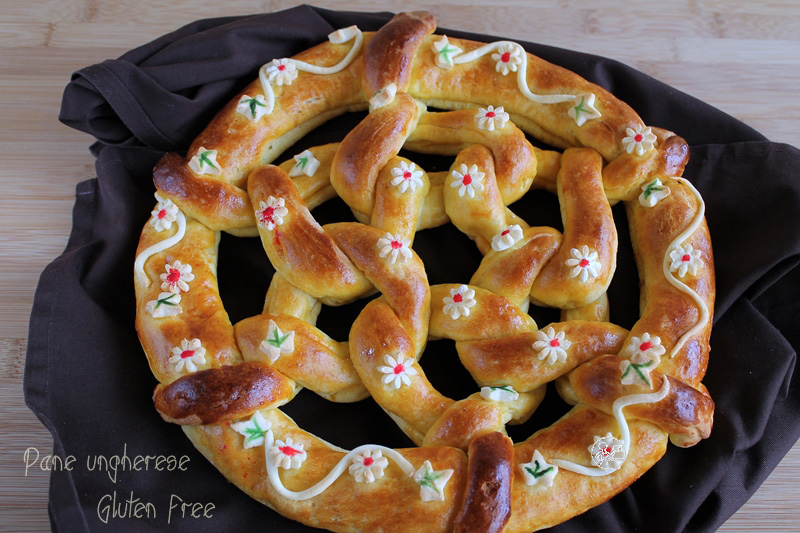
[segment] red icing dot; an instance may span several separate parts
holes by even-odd
[[[397,249],[402,248],[402,243],[396,240],[392,240],[394,241],[391,241],[391,245],[392,249]]]
[[[579,264],[580,267],[587,267],[589,264],[589,260],[588,260],[584,258],[584,259],[581,260]]]
[[[412,178],[412,173],[409,171],[404,171],[403,176],[404,179],[409,180]]]
[[[640,345],[640,350],[644,352],[652,348],[654,344],[648,341],[649,342],[645,342]]]
[[[180,357],[183,359],[189,358],[193,356],[195,353],[195,351],[193,350],[185,350],[181,352]]]
[[[292,457],[301,453],[300,451],[293,448],[289,446],[283,446],[278,449],[286,456]]]
[[[286,66],[282,64],[281,64],[277,66],[277,69],[280,71],[284,71],[286,70]]]
[[[405,369],[404,365],[400,364],[398,364],[394,367],[393,372],[395,375],[400,374],[404,372],[406,370]]]
[[[634,138],[635,142],[640,142],[644,139],[643,138],[642,134],[636,134]]]
[[[453,296],[453,301],[456,303],[461,303],[463,300],[463,298],[461,294],[457,294]]]
[[[261,212],[261,223],[274,223],[273,217],[275,209],[274,207],[268,207]]]
[[[472,178],[470,174],[468,173],[463,176],[462,183],[465,185],[470,185],[472,182]]]
[[[163,209],[158,212],[157,217],[159,219],[163,219],[167,214],[167,210],[165,209]]]
[[[511,230],[507,229],[501,232],[502,237],[503,236],[505,236],[509,234]]]
[[[612,448],[609,446],[607,446],[601,450],[601,452],[603,455],[607,456],[612,454]]]
[[[170,268],[170,269],[166,278],[167,282],[171,284],[173,284],[177,283],[180,279],[181,275],[180,271],[176,268]]]
[[[510,61],[511,54],[510,53],[510,52],[504,52],[501,57],[501,61],[506,63]]]
[[[496,116],[495,112],[491,111],[488,111],[485,116],[488,118],[494,118]]]
[[[368,457],[369,458],[365,458],[363,462],[364,466],[368,467],[372,465],[374,462],[374,460],[373,459]]]
[[[691,260],[691,256],[688,254],[686,254],[682,256],[681,260],[684,262],[688,262]]]
[[[560,346],[560,342],[557,338],[553,338],[549,343],[551,347],[558,347]]]

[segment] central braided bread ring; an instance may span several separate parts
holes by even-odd
[[[687,143],[673,133],[645,126],[633,110],[601,88],[525,52],[518,44],[506,41],[486,44],[432,35],[437,23],[429,13],[400,14],[373,35],[351,27],[332,33],[329,41],[289,59],[275,59],[262,68],[258,79],[228,104],[190,147],[188,157],[167,153],[153,172],[158,203],[142,233],[135,265],[137,331],[158,384],[153,401],[164,419],[180,424],[197,448],[239,488],[284,515],[310,525],[340,531],[458,531],[528,531],[554,525],[603,502],[632,483],[665,453],[667,437],[677,446],[691,446],[710,434],[714,405],[701,381],[707,367],[714,293],[713,257],[701,196],[681,174],[688,159]],[[418,447],[398,450],[367,444],[347,452],[303,430],[280,410],[303,386],[334,402],[353,402],[371,396]],[[243,236],[259,234],[274,271],[262,314],[231,325],[218,293],[216,266],[220,230]],[[425,268],[412,246],[416,232],[449,222],[475,241],[484,259],[468,284],[429,285]],[[624,201],[641,280],[641,316],[630,331],[610,323],[606,292],[616,269],[617,233],[610,205]],[[429,339],[454,339],[459,357],[481,390],[464,399],[448,399],[431,385],[418,361]],[[331,117],[370,106],[368,116],[339,143],[310,148],[277,166],[269,164],[304,134]],[[572,411],[517,445],[506,436],[505,423],[523,423],[539,405],[551,380]],[[533,188],[546,189],[558,195],[564,228],[532,227],[507,207]],[[315,326],[321,305],[339,305],[379,292],[352,324],[348,342],[336,342]],[[318,225],[310,210],[338,194],[359,221]],[[449,172],[429,173],[398,153],[400,149],[455,156]],[[562,309],[561,321],[539,329],[527,312],[530,304]],[[564,151],[541,150],[530,145],[525,132]]]

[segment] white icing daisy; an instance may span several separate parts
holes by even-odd
[[[182,264],[179,260],[175,260],[172,264],[166,263],[165,268],[166,272],[159,275],[162,282],[161,287],[162,291],[176,293],[185,292],[189,290],[188,282],[194,281],[194,276],[191,265],[187,264]]]
[[[259,226],[271,231],[277,226],[283,224],[283,217],[288,214],[288,210],[285,206],[285,200],[282,198],[276,198],[270,195],[266,202],[260,201],[259,209],[256,213]]]
[[[517,72],[518,67],[522,64],[522,53],[524,53],[519,46],[511,43],[507,43],[500,46],[496,53],[492,54],[491,58],[496,62],[496,71],[505,76],[510,72]]]
[[[395,98],[397,91],[397,87],[395,83],[390,83],[375,93],[369,100],[369,110],[370,112],[390,104]]]
[[[221,173],[221,168],[217,160],[217,150],[208,150],[201,146],[197,151],[196,155],[191,158],[188,164],[191,170],[197,174],[218,175]]]
[[[181,296],[179,293],[167,292],[161,292],[156,300],[151,300],[146,303],[146,310],[155,318],[159,318],[178,315],[183,311],[179,304],[181,300]]]
[[[289,177],[296,177],[304,175],[312,177],[320,166],[320,161],[314,157],[313,153],[309,150],[306,150],[298,154],[293,157],[296,163],[289,171]]]
[[[260,343],[259,350],[264,353],[269,357],[270,363],[274,363],[282,354],[291,354],[294,350],[294,343],[295,331],[289,331],[284,333],[271,318],[268,325],[268,331],[265,339]]]
[[[304,449],[303,443],[294,443],[290,437],[287,437],[285,441],[279,439],[275,440],[274,444],[270,449],[270,455],[274,464],[280,468],[287,469],[299,469],[307,457],[307,453]]]
[[[626,128],[626,137],[622,138],[622,143],[627,153],[630,154],[634,152],[640,156],[649,151],[654,149],[657,138],[652,132],[651,128],[638,124],[631,128]]]
[[[661,200],[668,196],[672,192],[668,186],[664,186],[659,178],[657,178],[646,184],[641,186],[642,193],[639,195],[638,199],[640,204],[645,207],[653,207]]]
[[[577,125],[581,126],[588,120],[601,117],[601,114],[594,106],[596,98],[594,94],[576,95],[574,102],[577,104],[568,110],[568,116],[574,119]]]
[[[566,361],[567,355],[566,351],[571,345],[571,341],[567,340],[563,331],[556,332],[551,325],[545,330],[537,330],[537,341],[533,343],[533,347],[538,353],[538,359],[542,360],[546,359],[549,364]]]
[[[413,358],[406,358],[400,354],[396,359],[391,355],[387,354],[383,357],[386,365],[378,368],[379,372],[385,374],[382,378],[383,385],[391,386],[398,390],[403,385],[410,385],[410,380],[409,376],[413,376],[417,375],[417,370],[413,366],[415,362]]]
[[[500,402],[508,402],[518,400],[519,394],[512,387],[507,385],[505,386],[493,386],[481,387],[480,394],[483,399]]]
[[[152,218],[150,219],[150,223],[158,233],[159,232],[170,229],[172,223],[176,221],[179,210],[177,206],[169,199],[165,199],[156,191],[155,196],[158,202],[156,208],[151,212]]]
[[[420,486],[420,496],[423,501],[445,501],[444,489],[455,470],[449,469],[438,471],[434,470],[429,460],[425,460],[423,464],[419,469],[415,471],[412,477]]]
[[[260,118],[266,114],[269,108],[263,95],[256,95],[254,98],[247,95],[243,95],[237,104],[236,111],[252,122],[257,122]]]
[[[297,78],[298,72],[295,64],[292,59],[284,58],[282,59],[276,59],[272,61],[266,70],[269,81],[280,86],[285,85],[291,85],[293,81]]]
[[[391,173],[393,177],[391,184],[397,187],[401,193],[405,193],[409,188],[412,193],[418,188],[423,186],[422,176],[423,172],[417,169],[414,163],[408,163],[401,161],[398,165],[391,169]]]
[[[195,338],[191,340],[183,339],[180,347],[174,347],[172,350],[173,355],[169,358],[169,362],[175,365],[175,372],[181,372],[185,369],[189,373],[197,371],[198,366],[206,363],[205,355],[207,350],[202,346],[200,339]]]
[[[644,332],[641,337],[632,337],[626,348],[625,352],[632,359],[636,358],[642,360],[654,358],[658,358],[666,352],[665,347],[661,344],[661,340],[659,336],[651,336],[649,332]]]
[[[678,277],[683,277],[689,272],[693,277],[703,264],[700,250],[694,250],[690,243],[683,245],[677,245],[670,253],[671,262],[670,267],[671,272],[678,271]]]
[[[519,241],[523,236],[523,232],[520,226],[516,224],[509,226],[492,238],[492,248],[496,251],[502,251],[511,247]]]
[[[438,67],[448,69],[454,66],[453,58],[463,51],[461,48],[451,44],[446,36],[442,36],[442,38],[432,44],[435,54],[435,61]]]
[[[506,124],[510,119],[509,114],[505,112],[503,106],[495,108],[490,105],[486,108],[480,108],[478,112],[475,116],[475,121],[480,129],[491,131],[504,128]]]
[[[597,260],[598,253],[589,249],[587,245],[582,245],[580,251],[576,248],[571,249],[570,254],[572,257],[566,260],[566,265],[571,268],[569,275],[572,278],[580,276],[580,281],[585,283],[587,280],[597,278],[603,265]]]
[[[534,450],[532,458],[530,462],[521,464],[520,467],[524,477],[525,483],[529,486],[533,486],[541,482],[545,486],[549,487],[552,486],[554,479],[558,472],[557,466],[546,463],[542,455],[538,450]]]
[[[241,434],[245,437],[244,444],[245,449],[263,445],[264,443],[264,435],[271,427],[271,422],[267,421],[257,410],[249,420],[230,424],[230,427],[235,431]]]
[[[381,450],[367,450],[354,455],[352,463],[349,467],[349,473],[354,476],[355,480],[359,482],[371,483],[384,476],[384,470],[388,465],[388,459],[383,456]]]
[[[410,240],[402,237],[393,235],[387,232],[384,236],[377,241],[377,246],[380,250],[379,255],[382,259],[388,256],[391,264],[394,264],[400,256],[401,262],[411,257]]]
[[[453,180],[450,185],[453,188],[458,188],[459,197],[463,197],[465,193],[471,198],[474,198],[476,191],[480,192],[484,190],[484,186],[482,182],[485,176],[484,172],[479,171],[477,165],[475,164],[468,168],[463,162],[460,167],[459,171],[453,170],[451,173]]]
[[[624,443],[622,440],[615,438],[610,432],[604,437],[595,436],[593,444],[588,449],[592,457],[592,465],[597,467],[603,470],[614,471],[620,468],[626,457],[626,453]]]
[[[474,306],[476,302],[474,298],[475,291],[467,286],[463,284],[457,288],[450,289],[450,296],[443,298],[444,305],[443,312],[449,315],[453,320],[457,320],[462,316],[469,316],[470,312],[470,308]]]

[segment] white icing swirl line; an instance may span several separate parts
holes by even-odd
[[[330,42],[334,44],[341,44],[355,38],[355,42],[344,58],[335,65],[328,67],[322,67],[314,65],[301,61],[293,59],[289,59],[298,71],[304,71],[313,74],[326,75],[339,72],[348,66],[360,50],[363,42],[363,33],[355,26],[341,29],[331,33],[328,37]],[[259,79],[264,93],[266,108],[264,112],[265,115],[271,114],[274,109],[275,98],[273,89],[268,77],[267,69],[272,62],[268,62],[259,69]]]
[[[409,477],[413,477],[415,470],[412,464],[399,453],[392,449],[377,445],[362,445],[348,452],[324,478],[310,488],[297,492],[286,489],[279,476],[278,467],[274,462],[269,452],[274,442],[274,436],[272,430],[266,430],[264,447],[267,473],[270,481],[277,492],[286,499],[296,501],[309,499],[320,494],[330,486],[348,467],[355,455],[367,451],[380,450],[385,456],[393,460]]]
[[[134,264],[134,269],[137,280],[146,287],[150,287],[151,281],[144,270],[144,264],[151,256],[164,250],[178,243],[184,237],[186,229],[186,219],[182,211],[178,211],[177,216],[177,231],[171,236],[149,247],[141,252],[137,257]]]
[[[670,254],[673,249],[682,243],[698,229],[703,220],[705,209],[705,203],[702,197],[695,187],[687,179],[675,176],[675,180],[687,186],[698,199],[700,206],[695,217],[687,228],[675,238],[667,248],[662,264],[662,270],[668,282],[681,291],[689,295],[695,302],[699,308],[700,314],[698,321],[690,330],[683,334],[670,351],[669,355],[670,359],[680,350],[689,338],[705,326],[711,317],[708,307],[698,293],[676,278],[670,269]]]
[[[612,406],[612,412],[620,429],[620,438],[623,442],[625,447],[625,456],[626,460],[630,447],[630,430],[622,411],[626,407],[631,405],[647,403],[655,403],[663,399],[668,395],[670,388],[669,379],[664,375],[664,382],[661,388],[658,392],[645,394],[634,394],[621,397],[616,400]],[[575,463],[571,461],[560,459],[550,459],[549,463],[564,469],[580,474],[594,477],[607,475],[612,473],[616,470],[608,470],[595,467],[589,467]]]

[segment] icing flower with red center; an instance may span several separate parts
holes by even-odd
[[[694,250],[690,243],[682,246],[678,244],[670,253],[671,262],[670,267],[671,272],[677,271],[679,277],[684,277],[688,273],[694,276],[703,263],[700,250]]]
[[[580,250],[573,248],[570,252],[571,257],[565,261],[566,265],[571,268],[569,275],[571,278],[580,277],[580,281],[585,283],[587,280],[596,278],[599,274],[602,265],[598,260],[598,253],[589,249],[587,245],[582,245]]]
[[[380,250],[379,254],[381,258],[389,257],[390,264],[394,264],[400,256],[401,262],[411,257],[410,240],[402,237],[393,235],[387,232],[384,236],[377,241],[377,245]]]
[[[267,113],[268,107],[267,103],[263,95],[258,95],[254,97],[243,95],[237,104],[236,111],[252,122],[256,122]]]
[[[307,457],[307,453],[304,449],[303,443],[294,443],[290,437],[287,437],[285,441],[279,439],[275,440],[274,444],[270,449],[270,455],[272,460],[279,468],[288,469],[299,469]]]
[[[435,63],[441,68],[452,68],[454,65],[454,57],[460,54],[463,50],[456,46],[451,44],[446,36],[442,36],[442,38],[434,42],[433,46],[435,54]]]
[[[397,187],[401,193],[405,193],[409,188],[412,193],[418,188],[423,186],[422,176],[423,172],[417,169],[414,163],[408,163],[401,161],[398,165],[391,169],[391,173],[393,177],[391,184]]]
[[[413,376],[417,375],[417,370],[413,366],[415,362],[413,358],[406,358],[400,354],[396,359],[391,355],[387,354],[384,357],[385,366],[378,367],[379,372],[383,373],[382,381],[384,385],[391,386],[398,390],[403,385],[410,385],[411,382],[409,376]]]
[[[285,206],[285,202],[283,198],[276,198],[269,195],[267,202],[261,201],[258,209],[256,212],[257,222],[259,226],[271,231],[277,226],[283,223],[283,217],[288,214],[288,210]]]
[[[191,170],[197,174],[219,175],[221,172],[221,168],[216,159],[217,157],[217,150],[208,150],[204,147],[200,147],[197,152],[196,155],[191,158],[188,164]]]
[[[158,202],[158,203],[155,209],[151,212],[152,218],[150,219],[150,223],[156,231],[160,232],[169,229],[176,220],[179,209],[170,199],[165,199],[156,191],[155,196]]]
[[[155,318],[159,318],[181,314],[182,310],[180,305],[181,297],[179,293],[167,292],[161,292],[156,300],[151,300],[146,303],[146,310]]]
[[[286,58],[273,60],[270,65],[266,70],[269,81],[280,86],[285,85],[291,85],[293,81],[297,78],[298,72],[293,60]]]
[[[384,470],[388,465],[388,459],[382,455],[381,450],[367,450],[360,453],[355,454],[349,467],[349,473],[354,476],[355,480],[359,482],[371,483],[384,476]]]
[[[566,361],[567,357],[567,350],[571,345],[571,341],[567,340],[563,331],[556,332],[551,325],[546,330],[537,330],[537,341],[533,343],[533,347],[538,353],[538,359],[541,360],[547,359],[548,364]]]
[[[475,163],[468,168],[467,165],[462,163],[458,171],[454,170],[451,173],[453,180],[450,185],[453,188],[458,188],[459,197],[463,197],[465,193],[471,198],[475,198],[475,191],[480,192],[484,190],[483,180],[486,174],[480,171]]]
[[[314,157],[313,153],[309,150],[306,150],[298,154],[293,157],[296,163],[289,171],[289,177],[296,177],[304,175],[312,177],[320,166],[320,161]]]
[[[503,106],[495,108],[490,105],[486,108],[480,108],[478,112],[475,116],[475,120],[479,128],[484,130],[493,131],[496,129],[502,129],[510,119],[509,114],[505,112]]]
[[[630,340],[626,348],[625,352],[633,361],[642,362],[648,359],[657,359],[666,352],[665,347],[661,344],[661,340],[659,336],[651,336],[649,332],[645,332],[639,337],[634,336]]]
[[[541,482],[544,486],[551,487],[554,479],[558,471],[558,467],[545,462],[544,458],[538,450],[534,450],[532,458],[530,462],[521,464],[520,468],[523,474],[526,485],[533,486]]]
[[[200,339],[195,338],[191,340],[183,339],[180,347],[174,347],[172,350],[173,355],[169,358],[169,362],[175,365],[175,372],[182,372],[185,368],[188,373],[197,371],[198,365],[202,365],[206,363],[205,355],[206,351],[202,345]]]
[[[626,136],[622,140],[623,145],[628,155],[634,152],[640,156],[654,148],[657,137],[652,132],[651,128],[637,123],[633,128],[626,128]]]
[[[263,445],[264,443],[264,434],[271,429],[271,423],[263,417],[259,411],[255,411],[253,415],[249,420],[233,423],[230,426],[233,430],[241,434],[245,437],[244,444],[245,449]]]
[[[510,43],[503,43],[498,49],[496,53],[492,54],[491,58],[496,62],[496,71],[505,76],[510,72],[516,72],[522,61],[522,49],[517,45]]]
[[[189,290],[188,282],[194,281],[194,277],[191,265],[187,264],[182,264],[179,260],[175,260],[172,264],[167,263],[165,267],[166,271],[159,276],[162,281],[161,287],[162,291],[175,293],[186,292]]]
[[[454,470],[450,469],[439,471],[434,470],[429,460],[425,460],[423,464],[419,469],[415,471],[412,477],[420,486],[420,496],[423,501],[445,501],[444,488],[454,472]]]
[[[626,454],[623,441],[616,438],[609,432],[605,437],[594,436],[594,442],[588,449],[592,458],[592,465],[604,470],[611,472],[619,469],[626,458]]]
[[[476,304],[474,297],[475,291],[466,285],[462,285],[457,288],[450,289],[450,296],[443,298],[444,305],[443,312],[449,315],[453,320],[457,320],[462,316],[469,316],[470,312],[470,308]]]
[[[496,251],[502,251],[511,247],[519,241],[523,236],[523,231],[519,225],[514,224],[505,228],[504,230],[497,234],[492,239],[492,248]]]

